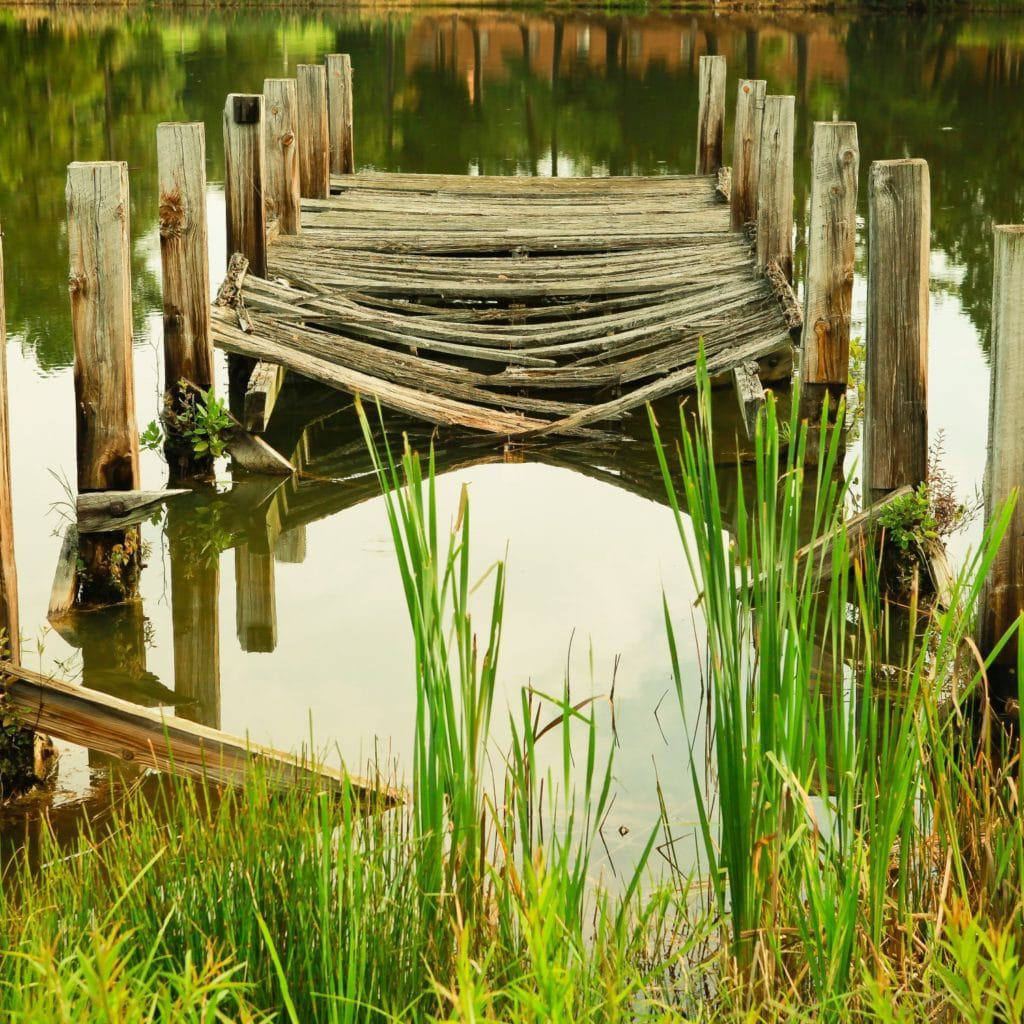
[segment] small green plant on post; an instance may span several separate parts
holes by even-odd
[[[158,451],[162,448],[169,465],[182,476],[203,475],[212,472],[213,461],[227,452],[227,436],[233,425],[224,400],[218,397],[213,386],[203,392],[183,379],[166,395],[162,423],[155,420],[150,422],[140,436],[140,445],[147,450]]]

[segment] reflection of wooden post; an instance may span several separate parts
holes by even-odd
[[[866,346],[867,352],[864,443],[864,504],[869,503],[903,485],[917,486],[926,479],[928,439],[927,411],[930,221],[930,192],[928,166],[924,160],[874,161],[869,176],[869,249]]]
[[[991,371],[988,458],[985,493],[987,522],[992,522],[1012,495],[1024,485],[1024,293],[1024,226],[1006,225],[995,227],[994,279],[992,313]],[[986,583],[979,618],[979,647],[986,657],[998,640],[1009,630],[1024,610],[1024,496],[1018,492],[1013,514]],[[1016,695],[1016,674],[1019,640],[1004,647],[996,662],[999,688]]]
[[[276,540],[274,552],[276,560],[282,563],[298,564],[305,561],[306,553],[306,529],[304,525],[299,525],[282,533]]]
[[[738,87],[735,117],[731,188],[730,197],[732,230],[739,230],[756,219],[760,147],[766,92],[766,82],[762,80],[741,80]]]
[[[266,216],[264,198],[265,179],[264,116],[264,101],[261,95],[229,94],[224,111],[225,195],[228,257],[237,252],[248,258],[250,273],[262,277],[266,277]]]
[[[301,196],[312,198],[328,198],[330,178],[330,142],[327,97],[327,81],[326,68],[321,65],[298,65],[296,69],[297,77],[297,106],[300,183]]]
[[[792,283],[793,263],[793,212],[794,190],[793,164],[794,154],[795,100],[794,96],[766,96],[759,157],[757,219],[757,261],[762,270],[772,260],[777,262],[788,280]]]
[[[237,634],[242,650],[248,652],[271,652],[276,648],[277,633],[274,558],[272,551],[256,551],[246,542],[235,547],[236,621]]]
[[[0,230],[0,628],[4,635],[7,655],[14,664],[20,664],[20,643],[17,578],[14,547],[11,469],[10,462],[9,419],[7,393],[5,300],[2,234]]]
[[[220,728],[219,590],[220,586],[219,550],[205,551],[200,543],[189,543],[196,536],[196,522],[191,509],[168,509],[167,534],[170,562],[175,694],[182,703],[177,712],[180,716],[213,728]]]
[[[849,345],[856,234],[856,220],[859,155],[856,124],[851,122],[820,122],[815,124],[813,141],[809,231],[801,369],[802,384],[828,385],[840,390],[846,387],[849,374]]]
[[[352,70],[350,56],[346,54],[329,54],[326,59],[326,66],[328,82],[328,99],[330,154],[330,171],[335,174],[354,174],[353,107]]]
[[[138,489],[139,483],[139,458],[133,375],[128,171],[124,162],[73,163],[68,167],[67,198],[72,327],[75,350],[74,378],[76,395],[77,479],[79,492]],[[133,596],[139,560],[138,530],[132,529],[120,534],[81,535],[80,557],[84,564],[82,596],[86,601],[102,603]]]
[[[277,230],[281,235],[296,235],[301,233],[299,156],[296,138],[298,112],[297,107],[296,82],[290,79],[265,79],[264,94],[266,118],[265,140],[266,188],[268,219],[275,221]]]
[[[713,174],[723,165],[724,153],[725,98],[727,66],[725,56],[701,56],[699,60],[699,99],[696,170],[696,174]]]

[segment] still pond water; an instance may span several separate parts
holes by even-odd
[[[1024,91],[1024,20],[988,17],[624,15],[433,9],[202,13],[91,11],[62,13],[24,8],[0,13],[0,215],[5,235],[16,541],[26,663],[277,746],[295,750],[313,735],[319,750],[356,766],[376,753],[405,764],[413,722],[411,642],[382,506],[366,486],[325,486],[304,503],[254,487],[225,507],[208,499],[178,507],[166,523],[144,527],[151,551],[139,608],[93,615],[66,637],[46,626],[49,589],[62,529],[63,479],[74,479],[73,402],[64,209],[64,169],[70,160],[127,159],[131,176],[138,413],[142,425],[154,417],[161,385],[154,130],[161,120],[203,120],[207,128],[212,281],[224,267],[221,113],[226,92],[261,90],[263,78],[284,76],[332,51],[349,52],[355,69],[356,163],[383,170],[504,174],[644,174],[693,171],[699,54],[725,53],[731,77],[767,77],[770,91],[797,95],[797,228],[802,236],[812,122],[837,116],[859,122],[863,179],[871,159],[916,156],[930,161],[933,203],[931,433],[945,432],[946,464],[967,494],[980,482],[985,448],[991,224],[1024,219]],[[605,834],[628,846],[652,822],[656,771],[682,820],[691,808],[662,620],[662,586],[685,621],[693,596],[670,515],[648,485],[647,461],[626,450],[602,469],[642,484],[628,489],[567,467],[565,459],[472,466],[445,475],[439,490],[447,515],[468,483],[473,504],[475,557],[481,569],[508,551],[510,564],[503,677],[509,701],[525,683],[555,693],[569,667],[574,693],[607,693],[615,676],[618,795]],[[332,413],[302,439],[283,421],[279,436],[329,476],[365,469],[350,407],[304,391],[290,396],[291,407]],[[72,800],[104,769],[101,758],[63,744],[58,799]],[[701,696],[699,659],[695,648],[683,653],[694,715]],[[245,542],[216,554],[240,509],[249,520]],[[161,486],[166,471],[155,455],[144,455],[143,486]],[[255,586],[263,599],[255,614],[238,612],[236,590]],[[855,299],[855,334],[863,330],[863,243]]]

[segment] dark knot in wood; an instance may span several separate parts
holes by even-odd
[[[109,507],[109,511],[112,516],[121,517],[127,515],[128,509],[123,501],[112,501]]]
[[[86,286],[87,280],[84,273],[78,272],[70,275],[68,283],[69,291],[72,296],[76,295],[84,291]]]

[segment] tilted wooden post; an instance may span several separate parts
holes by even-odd
[[[11,477],[7,374],[6,363],[6,331],[2,231],[0,231],[0,628],[4,635],[5,656],[15,664],[20,664],[20,641],[18,595],[13,528],[12,482]]]
[[[759,157],[757,219],[757,262],[762,269],[774,260],[791,283],[793,274],[793,233],[795,98],[791,96],[766,96]]]
[[[926,479],[928,448],[927,398],[929,302],[930,192],[928,165],[923,159],[872,162],[869,178],[869,249],[866,348],[867,352],[864,445],[864,501],[865,505],[904,485],[916,486]]]
[[[992,310],[991,371],[988,449],[985,495],[986,523],[992,523],[1016,490],[1016,502],[1010,522],[990,571],[979,611],[979,648],[985,657],[1024,611],[1024,492],[1024,360],[1024,225],[995,226],[994,278]],[[1015,696],[1019,637],[998,654],[990,677],[1001,691]]]
[[[823,385],[841,393],[848,384],[850,330],[855,251],[859,153],[856,123],[850,122],[819,122],[814,125],[804,321],[802,341],[801,382],[809,386]]]
[[[326,59],[326,66],[328,82],[328,101],[330,152],[330,171],[335,174],[350,174],[355,172],[353,129],[353,96],[351,60],[349,54],[329,54]]]
[[[330,193],[330,142],[327,97],[327,79],[326,68],[322,65],[298,65],[296,69],[297,77],[297,107],[300,184],[301,196],[311,198],[328,198]]]
[[[724,136],[727,63],[725,57],[702,55],[699,60],[699,100],[696,169],[696,174],[714,174],[724,163]]]
[[[266,119],[265,140],[266,185],[265,190],[268,219],[276,222],[277,233],[284,235],[298,235],[301,231],[299,156],[297,141],[298,113],[296,82],[290,79],[265,79],[264,94]]]
[[[739,81],[735,116],[730,200],[732,229],[739,230],[756,219],[760,148],[767,83],[763,80],[744,80]]]
[[[264,101],[261,95],[229,94],[224,112],[225,194],[228,257],[237,252],[248,258],[250,274],[266,277],[266,237],[265,184]]]
[[[75,350],[74,377],[76,398],[77,482],[79,492],[138,489],[139,483],[139,446],[135,407],[133,363],[128,171],[125,162],[70,163],[67,178],[67,203],[72,329]],[[79,536],[79,558],[84,565],[82,599],[89,603],[107,603],[133,597],[140,557],[137,528],[122,532]]]

